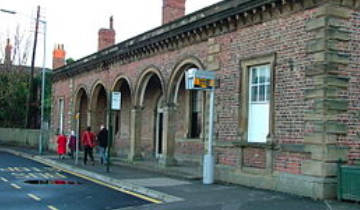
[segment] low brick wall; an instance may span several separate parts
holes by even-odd
[[[26,146],[33,147],[37,147],[39,143],[39,140],[40,130],[30,129],[5,128],[0,128],[0,143],[5,144],[11,145]],[[44,131],[43,146],[44,149],[48,149],[49,131]]]

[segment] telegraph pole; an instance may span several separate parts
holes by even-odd
[[[32,87],[34,86],[33,82],[35,63],[36,52],[37,40],[38,33],[40,14],[40,6],[38,6],[37,9],[37,13],[35,29],[34,40],[32,56],[31,65],[31,71],[29,79],[29,89],[26,106],[26,121],[25,128],[30,128],[34,110],[32,106],[33,106],[34,96],[33,91],[34,88]]]

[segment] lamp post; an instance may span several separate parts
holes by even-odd
[[[41,97],[41,121],[40,128],[41,130],[39,140],[39,155],[42,155],[43,148],[42,147],[43,143],[44,129],[44,115],[45,97],[45,76],[46,54],[46,36],[47,26],[47,22],[43,20],[40,20],[40,21],[44,26],[44,54],[43,59],[42,74],[42,78]]]
[[[42,75],[41,96],[41,118],[39,142],[39,153],[41,156],[43,150],[42,145],[43,141],[44,119],[44,112],[45,90],[45,81],[46,73],[45,75],[46,68],[45,70],[46,60],[46,40],[47,22],[44,20],[40,20],[40,6],[38,6],[37,9],[36,25],[33,52],[31,67],[30,84],[29,88],[29,92],[26,110],[27,108],[26,117],[26,126],[24,127],[28,128],[29,126],[30,119],[28,119],[32,116],[28,113],[31,111],[30,104],[33,100],[32,96],[33,82],[33,76],[35,61],[36,48],[38,31],[38,26],[41,22],[44,26],[44,51],[42,69]],[[17,12],[12,10],[2,9],[0,7],[0,12],[2,12],[13,15],[18,14]]]

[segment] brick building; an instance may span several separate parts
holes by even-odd
[[[360,157],[360,85],[359,63],[360,51],[360,0],[226,0],[188,15],[184,16],[185,0],[164,0],[162,26],[115,45],[111,20],[110,29],[99,32],[99,51],[75,62],[55,70],[53,89],[53,104],[52,127],[54,131],[60,129],[68,132],[76,127],[75,114],[80,113],[80,132],[90,125],[97,132],[100,125],[108,122],[107,112],[110,90],[122,91],[122,110],[115,113],[113,121],[115,140],[113,144],[117,156],[131,161],[140,160],[150,160],[166,166],[178,163],[193,163],[202,164],[202,156],[206,148],[208,105],[208,93],[184,90],[184,72],[191,68],[203,69],[216,72],[217,80],[215,114],[215,132],[216,180],[298,194],[318,198],[330,198],[336,195],[336,161],[340,158],[351,164],[359,163]]]

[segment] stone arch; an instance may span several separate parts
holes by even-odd
[[[123,76],[119,76],[115,81],[111,90],[121,92],[121,109],[118,111],[114,111],[113,118],[112,123],[113,121],[114,134],[115,138],[114,145],[116,154],[120,157],[127,157],[130,151],[130,127],[131,111],[133,106],[132,97],[132,91],[130,81],[127,77]]]
[[[118,75],[120,76],[117,76],[115,80],[113,81],[115,81],[112,85],[111,90],[114,90],[117,84],[118,86],[119,82],[126,82],[128,85],[129,86],[131,95],[133,95],[133,87],[130,79],[126,76],[122,74]]]
[[[101,81],[96,81],[98,82],[95,82],[92,88],[90,102],[90,106],[91,118],[90,122],[91,122],[92,131],[97,132],[100,130],[100,125],[107,125],[107,118],[108,100],[108,96],[107,92],[106,87]]]
[[[204,93],[201,91],[189,91],[185,89],[185,71],[191,68],[204,69],[204,66],[198,58],[194,57],[186,57],[177,63],[172,71],[167,89],[167,103],[170,105],[174,105],[174,111],[169,113],[169,123],[173,129],[172,136],[168,141],[172,141],[175,159],[187,162],[192,162],[192,159],[185,156],[177,155],[176,150],[180,148],[190,149],[195,145],[189,144],[184,144],[181,142],[176,143],[176,139],[181,139],[185,138],[196,139],[200,142],[203,135],[204,121],[203,109],[204,105]]]
[[[162,76],[159,70],[153,67],[150,67],[143,71],[139,78],[136,86],[135,107],[138,111],[138,116],[135,121],[136,121],[136,138],[139,143],[138,146],[140,149],[141,156],[145,159],[149,160],[156,158],[155,150],[156,140],[157,113],[157,109],[158,101],[161,97],[161,96],[166,97],[164,89],[164,81]]]
[[[177,104],[177,96],[181,83],[184,78],[185,72],[188,69],[193,68],[204,69],[204,66],[201,61],[197,58],[192,56],[193,57],[188,57],[183,59],[175,65],[175,67],[171,74],[167,90],[167,95],[168,103],[173,104],[171,103]]]
[[[81,137],[81,133],[85,130],[88,125],[89,121],[88,112],[89,114],[89,96],[85,85],[79,85],[76,92],[75,93],[75,114],[79,114],[79,119],[78,117],[79,122],[74,125],[76,125],[75,130]]]
[[[165,93],[165,89],[164,78],[161,73],[159,69],[153,66],[150,66],[143,71],[139,77],[136,83],[136,88],[134,96],[134,102],[135,106],[143,106],[144,95],[149,82],[153,77],[153,76],[157,77],[160,82],[162,91],[162,93]]]

